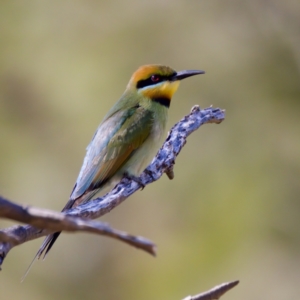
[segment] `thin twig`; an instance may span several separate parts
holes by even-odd
[[[210,290],[200,294],[193,296],[188,296],[182,300],[216,300],[220,299],[222,295],[223,295],[228,291],[234,287],[239,283],[238,279],[237,281],[234,281],[226,283],[221,284],[215,287]]]

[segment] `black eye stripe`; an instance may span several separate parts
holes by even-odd
[[[166,79],[161,76],[154,82],[151,78],[153,75],[148,78],[143,80],[138,81],[137,83],[137,87],[138,89],[148,86],[156,84],[163,81],[164,79]]]
[[[156,74],[152,74],[149,78],[143,80],[139,80],[136,85],[137,89],[145,88],[143,87],[154,85],[160,82],[169,80],[170,79],[176,74],[172,74],[168,76],[164,76]],[[158,77],[159,78],[155,81],[152,80],[152,77],[153,75]]]

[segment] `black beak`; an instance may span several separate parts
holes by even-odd
[[[173,75],[171,78],[172,81],[182,80],[182,79],[196,75],[203,74],[205,74],[205,71],[201,70],[182,70],[184,71],[180,71]]]

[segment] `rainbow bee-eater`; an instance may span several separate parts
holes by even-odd
[[[76,182],[69,199],[62,211],[68,210],[88,201],[97,193],[107,186],[119,180],[125,175],[137,180],[137,178],[151,160],[159,147],[161,138],[164,136],[166,127],[168,112],[172,96],[176,91],[181,80],[188,77],[200,74],[204,74],[204,71],[198,70],[186,70],[177,72],[169,67],[161,65],[146,65],[139,68],[132,76],[122,96],[106,115],[96,131],[87,149],[85,158]],[[35,257],[40,258],[43,252],[45,257],[60,234],[60,231],[46,237]]]

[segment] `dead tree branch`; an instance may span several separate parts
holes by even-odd
[[[140,180],[144,186],[158,180],[165,172],[171,180],[174,176],[173,168],[176,158],[185,144],[188,136],[202,125],[208,123],[221,123],[225,117],[224,111],[217,108],[207,108],[201,111],[199,106],[194,106],[190,113],[173,126],[166,140],[154,159],[144,172],[140,176]],[[94,219],[104,215],[120,204],[141,187],[138,183],[127,178],[123,178],[109,193],[63,213],[69,217],[81,217],[87,219]],[[57,224],[59,229],[54,229],[55,219],[51,221],[47,211],[42,213],[48,220],[48,226],[43,226],[38,221],[34,221],[34,226],[28,225],[21,226],[21,225],[14,226],[0,230],[0,266],[1,266],[8,252],[15,246],[36,238],[46,235],[51,231],[62,230],[67,230]],[[1,213],[0,217],[9,217],[7,210],[0,209]],[[28,224],[29,216],[24,214],[24,219],[20,218],[18,220]],[[129,243],[129,240],[125,238],[123,233],[118,232],[123,238],[113,236]],[[150,248],[154,246],[152,243],[142,238],[137,238],[144,243],[150,243]],[[16,216],[20,206],[15,206],[16,212],[10,212],[11,216]],[[113,229],[106,227],[107,230],[102,232],[102,234],[112,236],[106,233]],[[100,234],[100,229],[95,229],[92,225],[91,227]],[[70,222],[75,219],[66,219]],[[31,211],[36,209],[30,207]],[[89,222],[81,220],[79,222]],[[136,243],[131,243],[136,247]],[[86,223],[85,228],[89,227]],[[44,228],[42,230],[36,227]],[[130,238],[136,239],[135,236]]]
[[[0,196],[0,218],[6,218],[29,224],[35,227],[52,232],[61,231],[63,230],[72,232],[79,231],[88,232],[111,237],[122,241],[126,243],[141,249],[155,256],[155,245],[150,241],[142,237],[133,236],[121,231],[111,228],[108,224],[97,221],[86,220],[78,217],[68,216],[62,213],[55,212],[50,210],[27,206],[25,207],[18,205],[7,200]],[[0,233],[0,241],[7,242],[7,244],[15,246],[24,243],[24,235],[15,233],[22,231],[23,226],[13,226],[14,230],[3,229]]]

